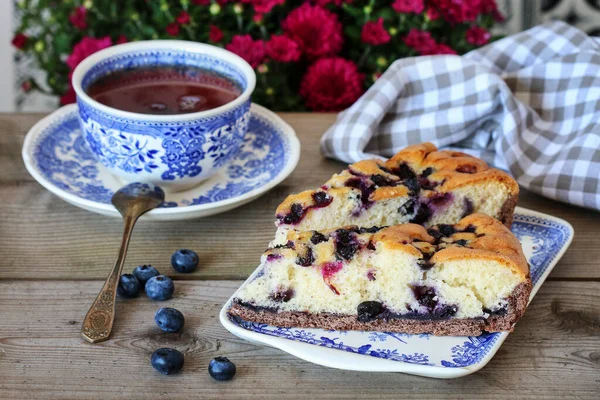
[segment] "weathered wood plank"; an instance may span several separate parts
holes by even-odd
[[[0,302],[2,321],[0,328],[0,398],[63,399],[134,397],[139,398],[269,398],[340,398],[373,396],[377,398],[463,398],[496,399],[519,398],[541,399],[560,398],[597,398],[600,388],[600,282],[547,282],[536,296],[525,316],[492,361],[481,371],[463,378],[446,381],[389,373],[362,373],[329,369],[302,361],[277,350],[248,343],[229,334],[217,321],[220,307],[239,285],[240,281],[177,282],[176,297],[166,302],[152,302],[145,298],[119,302],[118,315],[113,338],[101,344],[90,345],[79,336],[80,325],[87,308],[101,285],[101,281],[54,281],[38,282],[0,281]],[[157,347],[174,347],[186,353],[186,366],[179,376],[163,376],[153,371],[149,364],[149,356]],[[186,315],[186,325],[182,334],[164,334],[154,325],[153,314],[160,306],[175,306]],[[238,374],[232,382],[220,383],[211,380],[206,371],[209,360],[218,355],[228,356],[238,365]]]
[[[64,202],[45,190],[30,177],[24,168],[20,155],[22,141],[27,129],[39,119],[41,115],[5,114],[0,116],[0,279],[100,279],[105,277],[117,251],[122,229],[118,221],[81,210]],[[145,263],[151,263],[164,270],[170,270],[168,262],[171,252],[179,248],[187,247],[199,251],[202,261],[202,268],[193,274],[180,277],[184,279],[243,279],[253,271],[262,252],[274,233],[273,214],[276,207],[287,194],[318,186],[343,167],[342,163],[324,159],[319,152],[319,138],[335,118],[330,114],[281,114],[295,128],[302,143],[302,155],[299,165],[292,175],[276,188],[252,203],[227,213],[195,221],[179,222],[141,222],[136,228],[128,258],[128,268]],[[597,262],[600,257],[600,237],[596,234],[600,221],[600,213],[565,205],[525,192],[521,196],[520,205],[564,218],[574,225],[576,237],[571,247],[551,274],[551,279],[568,278],[600,278]]]

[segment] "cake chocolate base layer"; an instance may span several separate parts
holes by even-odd
[[[514,214],[514,210],[516,206],[518,199],[518,194],[514,194],[506,200],[501,209],[498,219],[501,222],[508,228],[510,229],[513,221]]]
[[[352,330],[398,332],[412,334],[429,333],[440,336],[478,336],[485,331],[489,332],[512,331],[516,322],[524,314],[532,287],[530,282],[525,282],[518,285],[508,300],[507,312],[502,315],[491,315],[486,319],[481,318],[424,320],[401,318],[387,319],[378,319],[368,322],[359,322],[356,315],[340,315],[329,313],[310,314],[305,312],[275,311],[248,307],[234,302],[229,311],[230,315],[235,316],[247,321],[256,322],[282,327],[322,328],[328,330]]]

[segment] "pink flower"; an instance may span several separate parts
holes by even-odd
[[[67,57],[66,64],[70,67],[71,71],[75,69],[77,65],[87,57],[92,54],[98,51],[111,46],[112,42],[109,36],[104,36],[106,37],[100,38],[85,37],[73,47],[73,52]]]
[[[338,57],[330,57],[328,58],[322,58],[316,61],[309,67],[300,84],[300,95],[305,99],[305,103],[308,108],[317,111],[339,111],[348,107],[354,103],[363,93],[363,78],[357,68],[356,64],[348,60]]]
[[[310,59],[337,54],[341,49],[343,43],[342,30],[342,26],[334,13],[328,11],[320,6],[312,6],[308,3],[305,3],[289,13],[282,23],[282,27],[287,36],[296,41],[300,46],[304,54]]]
[[[180,25],[175,22],[168,24],[165,29],[168,35],[169,34],[171,36],[177,36],[179,33],[180,27],[178,26]]]
[[[202,5],[204,6],[209,5],[211,4],[211,0],[192,0],[192,3],[195,5]]]
[[[374,21],[367,22],[362,29],[361,38],[362,42],[367,44],[374,45],[379,45],[384,44],[390,41],[391,37],[389,33],[385,30],[383,23],[383,18],[380,17],[376,22]]]
[[[120,44],[127,43],[128,41],[127,37],[125,35],[121,34],[116,40],[115,44]]]
[[[181,25],[185,25],[190,23],[190,16],[187,12],[183,11],[182,10],[178,16],[177,15],[176,22]]]
[[[409,32],[403,39],[404,43],[408,46],[416,50],[421,54],[424,54],[432,50],[436,45],[435,41],[429,32],[419,30],[412,28]]]
[[[300,46],[293,40],[283,35],[273,35],[266,44],[266,51],[268,56],[275,61],[287,63],[297,61],[301,56]]]
[[[252,17],[253,22],[254,22],[258,24],[262,23],[264,18],[263,14],[255,13]]]
[[[456,55],[457,53],[455,50],[448,46],[444,44],[435,44],[433,47],[423,52],[420,53],[423,55]]]
[[[400,13],[416,13],[418,14],[423,12],[424,8],[424,0],[395,0],[391,7],[397,12]]]
[[[25,46],[28,40],[28,36],[22,33],[19,33],[15,34],[11,42],[13,46],[17,48],[22,50]]]
[[[253,6],[255,13],[262,14],[266,14],[270,12],[277,5],[281,5],[285,3],[285,0],[241,0],[242,3],[249,4]]]
[[[235,35],[230,43],[226,45],[226,49],[238,55],[248,62],[255,69],[264,59],[266,55],[265,45],[263,41],[259,40],[253,40],[250,35],[246,34],[247,35]]]
[[[209,29],[209,40],[214,43],[220,42],[224,37],[224,35],[222,31],[217,26],[213,25],[211,25]]]
[[[471,44],[479,46],[484,45],[490,41],[491,35],[488,31],[481,27],[477,26],[471,26],[466,32],[466,38],[467,42],[471,43]]]
[[[87,10],[84,6],[79,6],[74,9],[73,13],[69,15],[69,20],[72,24],[74,26],[80,30],[83,30],[87,28],[87,24],[86,19]]]

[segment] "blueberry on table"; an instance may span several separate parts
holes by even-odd
[[[185,321],[183,314],[179,311],[173,308],[160,308],[156,313],[154,318],[156,323],[162,331],[170,333],[179,331],[184,325]]]
[[[225,357],[217,357],[210,361],[208,368],[208,371],[212,378],[219,381],[226,381],[232,379],[236,373],[236,368],[235,364]]]
[[[131,274],[125,274],[121,275],[117,289],[117,293],[121,296],[127,298],[136,298],[139,294],[141,285],[137,278]]]
[[[160,348],[154,352],[151,357],[151,363],[154,369],[163,374],[168,375],[174,374],[180,372],[184,364],[184,355],[180,352],[174,349],[170,348]]]
[[[168,277],[163,275],[159,275],[149,279],[146,283],[145,289],[147,296],[153,300],[157,300],[159,301],[166,300],[172,297],[174,290],[174,286],[173,281]]]
[[[133,274],[139,281],[143,288],[147,281],[152,277],[160,275],[159,271],[151,265],[142,265],[137,267],[133,270]]]
[[[197,253],[191,250],[185,249],[180,249],[173,253],[171,260],[171,264],[174,269],[179,272],[184,273],[189,273],[193,272],[197,268],[199,260]]]

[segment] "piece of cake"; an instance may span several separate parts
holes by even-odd
[[[229,313],[245,320],[285,327],[315,327],[332,330],[370,330],[413,333],[432,333],[438,335],[478,335],[483,331],[511,331],[526,309],[532,285],[528,265],[518,240],[507,228],[494,218],[481,214],[472,214],[454,225],[441,224],[427,229],[417,224],[405,224],[384,228],[364,228],[348,227],[324,232],[287,230],[286,244],[267,249],[263,256],[259,274],[237,293]]]
[[[490,167],[482,160],[463,153],[452,151],[439,151],[430,142],[405,148],[386,162],[378,160],[367,160],[354,163],[341,173],[335,175],[319,189],[306,191],[288,196],[276,211],[279,242],[286,228],[301,230],[316,230],[331,229],[348,225],[355,225],[363,227],[378,226],[388,226],[410,222],[429,226],[437,224],[452,224],[473,213],[481,213],[494,217],[510,228],[519,190],[518,184],[508,174]]]

